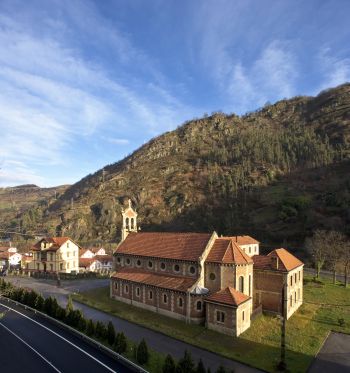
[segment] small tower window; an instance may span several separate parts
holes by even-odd
[[[201,311],[202,309],[202,302],[201,301],[197,301],[196,306],[197,311]]]
[[[214,273],[210,273],[209,278],[212,282],[213,281],[216,279],[216,275]]]
[[[129,220],[128,216],[125,220],[127,230],[128,228],[129,230]]]
[[[244,278],[245,277],[241,276],[239,278],[239,288],[238,290],[243,293],[244,293]]]
[[[140,289],[138,286],[136,289],[136,296],[139,297],[140,295]]]
[[[163,303],[166,304],[167,304],[168,300],[167,294],[163,294]]]
[[[184,298],[180,297],[178,299],[178,305],[181,309],[183,306],[183,299]]]
[[[131,229],[134,229],[134,218],[131,218]]]

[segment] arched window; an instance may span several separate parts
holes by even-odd
[[[197,301],[196,306],[197,311],[201,311],[202,309],[202,302],[201,301]]]
[[[134,229],[134,218],[131,218],[131,229]]]
[[[173,266],[175,272],[179,272],[180,270],[180,266],[177,264],[175,264],[174,267]]]
[[[163,294],[163,303],[165,303],[165,305],[168,301],[168,299],[167,294]]]
[[[129,219],[128,216],[125,220],[126,227],[129,228]]]
[[[149,292],[149,299],[152,300],[153,298],[153,292],[151,289]]]
[[[251,275],[249,275],[249,296],[251,296],[251,284],[252,286],[251,281]]]
[[[178,299],[178,305],[181,309],[183,306],[183,299],[184,298],[180,297]]]
[[[243,293],[244,293],[244,278],[245,277],[241,276],[239,278],[239,288],[238,290]]]

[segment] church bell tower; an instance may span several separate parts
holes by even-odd
[[[136,211],[132,208],[131,201],[132,200],[128,199],[128,207],[124,210],[123,208],[122,211],[122,241],[124,241],[127,236],[130,232],[136,232],[138,231],[137,224],[137,215]]]

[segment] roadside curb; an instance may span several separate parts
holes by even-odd
[[[93,339],[81,332],[46,314],[21,303],[0,295],[0,299],[3,299],[7,301],[7,303],[12,303],[25,309],[31,311],[35,314],[37,314],[55,324],[61,328],[67,330],[71,332],[78,337],[92,346],[101,350],[111,357],[116,360],[123,365],[135,372],[145,373],[149,373],[148,371],[121,355],[117,353],[101,343]]]

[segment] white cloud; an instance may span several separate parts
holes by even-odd
[[[103,140],[107,141],[113,144],[122,145],[126,145],[130,144],[130,141],[128,139],[118,138],[111,138],[103,137]]]
[[[84,142],[88,144],[88,139],[104,133],[112,133],[111,141],[120,145],[129,145],[123,135],[127,130],[130,135],[141,132],[151,136],[174,127],[192,115],[193,109],[174,98],[164,78],[150,58],[132,45],[131,41],[110,24],[108,20],[102,17],[91,2],[56,2],[53,6],[64,15],[62,19],[54,19],[49,13],[38,14],[30,8],[17,11],[19,15],[0,13],[0,131],[2,138],[2,146],[0,150],[0,158],[6,161],[1,177],[1,183],[13,184],[14,180],[26,180],[32,176],[34,180],[39,180],[37,176],[45,163],[49,166],[72,164],[72,147],[84,155],[85,148],[79,149],[80,139],[85,138]],[[26,164],[26,168],[16,168],[18,177],[14,177],[13,170],[9,169],[9,161],[18,161]],[[105,65],[105,59],[98,60],[98,52],[111,54],[114,60]],[[134,76],[128,71],[128,66],[135,66],[147,75]],[[40,15],[45,21],[37,19]],[[66,182],[63,174],[62,183]]]
[[[350,58],[344,58],[332,55],[332,50],[329,48],[323,47],[319,53],[318,58],[318,63],[320,67],[323,76],[323,80],[320,87],[318,91],[328,88],[337,86],[346,82],[350,82]]]

